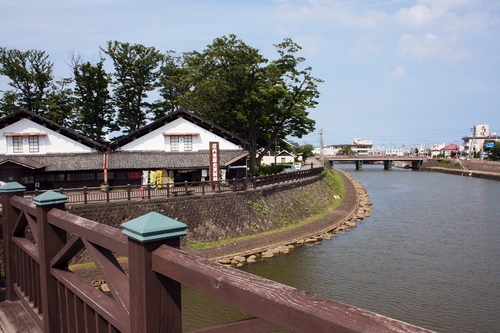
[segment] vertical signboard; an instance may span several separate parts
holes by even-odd
[[[478,137],[484,137],[489,136],[489,125],[475,125],[474,128],[473,136]]]
[[[209,143],[210,161],[209,165],[210,177],[210,181],[215,181],[219,180],[220,176],[220,157],[219,146],[219,142],[211,142]]]

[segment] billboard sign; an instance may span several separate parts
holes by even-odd
[[[210,174],[210,181],[215,181],[219,180],[220,176],[220,157],[219,146],[219,142],[210,142],[209,144],[210,160],[209,168]]]
[[[494,148],[494,142],[486,142],[485,145],[486,148]]]
[[[473,135],[477,137],[485,137],[489,135],[489,125],[475,125],[473,129]]]

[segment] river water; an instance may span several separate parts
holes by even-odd
[[[243,267],[245,271],[342,302],[439,332],[500,332],[500,182],[495,181],[436,173],[396,169],[388,171],[379,165],[364,165],[362,171],[355,171],[352,165],[336,165],[336,169],[345,169],[364,185],[373,203],[373,214],[349,232],[318,245],[296,248],[288,254]],[[186,330],[217,324],[244,317],[245,315],[185,287],[183,305]]]

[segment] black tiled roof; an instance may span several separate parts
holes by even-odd
[[[64,154],[54,154],[32,155],[0,155],[0,163],[7,160],[14,160],[14,164],[16,158],[30,159],[46,167],[43,171],[74,171],[97,170],[102,170],[102,153],[96,152],[94,153]]]
[[[209,164],[209,150],[205,150],[194,152],[161,152],[139,151],[115,152],[109,154],[109,170],[126,169],[157,169],[161,168],[170,169],[185,169],[208,168]],[[229,163],[241,158],[245,157],[248,153],[243,150],[221,150],[220,153],[221,166],[225,166]]]
[[[124,152],[117,152],[109,153],[108,158],[109,170],[128,170],[133,169],[137,170],[156,169],[189,169],[208,168],[209,164],[209,150],[193,152],[156,152],[146,151]],[[48,172],[67,171],[79,171],[102,170],[103,154],[98,152],[94,153],[62,154],[26,155],[0,155],[0,165],[7,162],[11,162],[16,163],[21,165],[26,164],[36,165]],[[220,150],[221,166],[224,166],[248,155],[244,150]],[[16,160],[25,162],[23,163],[17,163]]]

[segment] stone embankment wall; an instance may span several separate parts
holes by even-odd
[[[438,160],[430,159],[425,161],[420,170],[438,172],[452,174],[456,175],[473,177],[489,179],[500,181],[500,164],[487,162],[465,161],[462,160],[461,163],[465,168],[448,168],[438,167]]]
[[[256,239],[248,239],[234,243],[212,248],[189,251],[198,255],[206,257],[229,266],[238,267],[267,259],[279,254],[285,254],[295,247],[300,247],[306,244],[320,244],[324,239],[329,240],[340,234],[344,234],[357,226],[358,223],[362,223],[364,218],[368,217],[373,208],[367,192],[361,184],[350,175],[346,173],[342,173],[346,191],[341,205],[325,216],[316,220],[292,229],[285,230],[268,236],[261,236]]]
[[[195,243],[206,242],[255,234],[278,229],[304,220],[311,216],[328,210],[333,204],[338,193],[338,186],[331,183],[332,176],[321,176],[317,178],[260,189],[247,191],[200,196],[181,197],[116,203],[80,205],[66,205],[68,211],[79,216],[119,228],[123,222],[136,218],[150,212],[155,211],[188,224],[188,235],[182,239],[183,245]]]

